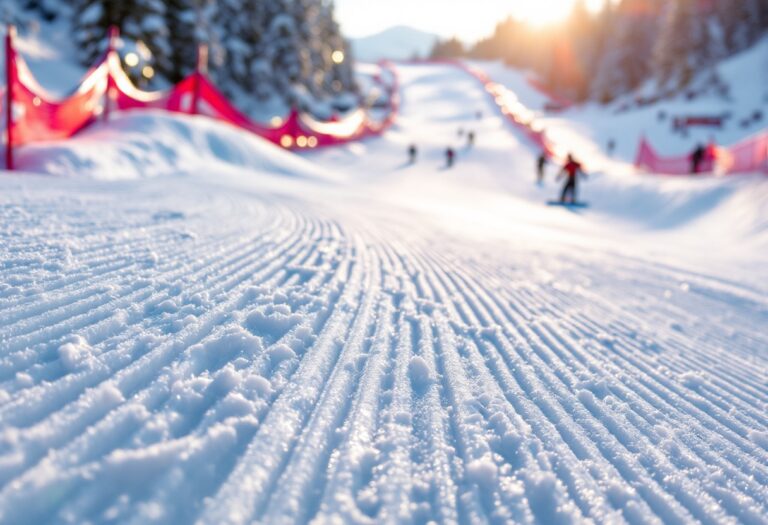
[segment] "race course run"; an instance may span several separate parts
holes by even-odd
[[[764,252],[746,245],[732,257],[708,247],[695,222],[672,210],[663,226],[603,213],[608,175],[597,175],[581,189],[593,206],[585,211],[546,207],[559,190],[551,178],[543,188],[534,186],[534,151],[500,117],[478,82],[456,69],[435,66],[402,66],[403,114],[384,138],[307,155],[294,169],[270,169],[289,155],[275,150],[275,159],[257,167],[218,162],[130,179],[31,175],[3,176],[0,192],[0,523],[246,524],[272,523],[768,523],[768,299]],[[458,149],[457,167],[445,170],[442,152],[449,143]],[[467,149],[457,129],[477,131],[478,145]],[[83,138],[85,148],[109,148],[98,133]],[[408,166],[405,151],[412,141],[419,145],[419,162]],[[235,151],[206,128],[211,149]]]

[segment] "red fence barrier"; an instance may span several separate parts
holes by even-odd
[[[158,109],[173,112],[205,115],[231,124],[256,134],[287,149],[299,149],[338,145],[383,133],[393,122],[399,107],[396,71],[390,69],[394,84],[389,89],[389,115],[381,122],[373,122],[366,111],[359,109],[341,120],[336,118],[326,122],[319,121],[294,109],[284,118],[277,118],[275,126],[266,126],[253,121],[238,109],[214,86],[205,73],[206,52],[202,47],[197,71],[167,91],[149,92],[138,89],[123,70],[120,57],[116,50],[117,30],[110,31],[108,51],[99,63],[89,70],[73,93],[61,100],[55,100],[37,83],[23,59],[14,49],[15,30],[10,26],[6,38],[6,87],[4,101],[6,113],[6,167],[13,170],[13,147],[40,141],[64,139],[72,136],[101,116],[107,120],[111,110]],[[390,63],[382,63],[381,68],[392,68]]]
[[[512,92],[500,84],[493,82],[487,74],[462,62],[456,62],[455,64],[481,82],[489,94],[493,97],[494,101],[508,121],[524,134],[531,143],[549,158],[562,157],[556,150],[553,144],[548,139],[544,130],[534,124],[535,117],[534,113],[520,102]]]
[[[534,147],[541,151],[549,158],[564,162],[566,155],[566,149],[558,148],[547,136],[546,131],[535,123],[535,113],[521,103],[513,92],[502,85],[495,82],[483,71],[458,60],[450,59],[441,59],[437,60],[430,60],[410,61],[416,64],[422,63],[446,65],[457,67],[478,80],[493,98],[494,102],[507,121],[520,131]]]
[[[452,66],[459,68],[479,81],[485,89],[493,98],[495,103],[506,119],[527,137],[531,143],[551,158],[557,156],[555,149],[546,136],[546,132],[534,125],[534,114],[518,100],[514,94],[503,86],[492,81],[486,73],[459,60],[451,59],[428,59],[424,60],[413,60],[405,62],[411,64],[431,64]]]
[[[745,173],[762,171],[768,175],[768,131],[764,131],[724,150],[723,154],[722,163],[725,168],[727,173]]]
[[[668,174],[676,174],[683,175],[692,173],[692,162],[691,155],[672,157],[663,157],[659,155],[645,138],[642,138],[635,163],[636,167],[657,173]],[[698,169],[698,173],[710,173],[715,170],[718,153],[718,149],[713,143],[706,147],[704,156]]]
[[[532,143],[549,157],[563,160],[565,150],[556,146],[547,136],[545,130],[538,128],[535,123],[535,115],[527,108],[506,88],[493,82],[485,73],[458,60],[442,59],[434,60],[410,61],[415,64],[433,64],[448,65],[460,68],[476,78],[494,98],[496,104],[511,123],[517,127]],[[764,131],[733,146],[725,148],[712,144],[707,147],[703,159],[698,168],[700,173],[715,172],[727,174],[737,174],[761,172],[768,173],[768,131]],[[640,144],[635,164],[638,168],[657,173],[676,175],[690,174],[692,170],[691,156],[664,157],[658,154],[644,137]]]
[[[720,173],[729,175],[760,172],[768,173],[768,132],[762,132],[733,146],[725,148],[712,144],[707,147],[703,160],[699,168],[698,173]],[[640,169],[655,173],[671,175],[687,175],[692,173],[692,162],[691,155],[672,157],[663,157],[656,152],[646,138],[642,138],[639,146],[635,165]]]
[[[768,131],[764,131],[733,146],[725,148],[712,144],[707,147],[702,161],[698,168],[699,173],[720,172],[726,174],[737,174],[761,172],[768,173]],[[441,63],[451,63],[463,69],[483,83],[487,91],[493,95],[497,104],[512,123],[526,135],[530,141],[548,156],[562,158],[564,151],[557,151],[556,147],[547,137],[545,131],[534,126],[534,114],[520,103],[506,88],[492,82],[485,73],[458,61],[441,61]],[[685,175],[691,173],[692,163],[690,155],[674,157],[661,157],[644,137],[641,141],[635,165],[640,168],[657,173]]]

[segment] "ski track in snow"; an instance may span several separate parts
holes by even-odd
[[[350,200],[334,206],[311,192],[274,194],[216,185],[215,179],[182,177],[121,184],[54,181],[38,192],[8,190],[0,199],[0,523],[295,523],[300,522],[440,523],[768,523],[768,300],[747,283],[727,281],[698,269],[651,262],[628,251],[594,247],[577,254],[572,248],[523,236],[505,243],[441,228],[437,219],[393,207]]]

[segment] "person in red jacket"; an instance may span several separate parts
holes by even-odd
[[[560,201],[562,203],[570,202],[571,203],[575,203],[577,194],[577,182],[579,174],[586,176],[583,172],[583,168],[581,164],[575,160],[572,154],[568,154],[567,161],[557,179],[558,181],[565,175],[567,179],[562,191]],[[565,200],[570,196],[570,200]]]

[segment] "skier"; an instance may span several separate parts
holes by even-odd
[[[545,173],[545,169],[548,162],[547,156],[546,152],[542,151],[537,160],[537,183],[542,184],[544,180]]]
[[[577,181],[579,173],[585,176],[587,175],[583,173],[582,165],[574,159],[574,157],[569,152],[567,159],[567,161],[557,179],[558,181],[564,176],[568,177],[562,191],[560,199],[560,203],[566,203],[566,197],[570,196],[570,204],[576,204],[577,186]]]
[[[455,158],[455,152],[453,148],[449,147],[446,150],[446,165],[449,169],[453,166]]]
[[[608,140],[607,145],[607,152],[609,157],[613,157],[614,152],[616,147],[616,143],[614,139],[612,138]]]
[[[411,144],[408,149],[409,161],[410,164],[415,164],[417,159],[418,152],[417,148],[415,144]]]
[[[706,153],[706,151],[703,145],[698,144],[694,150],[690,157],[691,161],[691,173],[696,174],[700,172],[702,161],[703,163]]]
[[[474,131],[470,131],[468,134],[467,141],[468,139],[467,147],[471,149],[474,145],[476,136]]]

